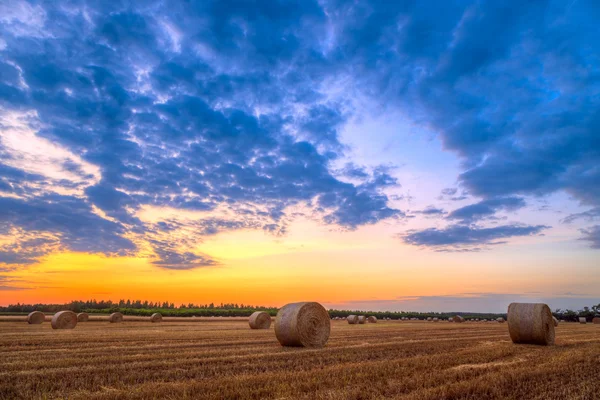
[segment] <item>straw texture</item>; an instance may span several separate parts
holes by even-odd
[[[123,322],[123,314],[122,314],[119,312],[114,312],[116,313],[112,313],[109,317],[109,322],[112,323],[118,323]]]
[[[61,311],[53,315],[51,321],[51,325],[53,329],[72,329],[76,327],[78,320],[77,314],[71,311]]]
[[[249,318],[249,325],[251,329],[269,329],[271,325],[271,316],[267,312],[263,312],[257,311],[252,314]]]
[[[37,311],[33,311],[27,316],[27,320],[28,324],[40,324],[44,322],[45,320],[45,314],[41,312]]]
[[[358,316],[356,315],[350,315],[346,318],[349,325],[350,324],[357,324],[358,322]]]
[[[514,343],[546,345],[553,345],[555,340],[555,335],[554,324],[550,309],[546,304],[540,303],[511,303],[508,308],[508,326],[511,339]]]
[[[275,335],[282,346],[307,347],[323,347],[328,340],[330,333],[331,325],[329,315],[327,311],[321,304],[314,302],[300,302],[287,304],[279,310],[275,322]]]
[[[153,313],[150,318],[150,322],[155,323],[163,322],[162,321],[162,315],[159,313]]]

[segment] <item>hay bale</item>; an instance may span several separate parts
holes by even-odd
[[[30,324],[40,324],[44,322],[45,320],[45,314],[39,311],[34,311],[30,313],[29,313],[27,317],[27,323]]]
[[[377,318],[374,316],[369,316],[367,319],[368,322],[371,323],[377,323]]]
[[[458,315],[456,315],[451,319],[455,322],[460,323],[465,322],[465,320],[462,316]]]
[[[346,319],[349,325],[350,324],[357,324],[358,322],[358,316],[356,315],[349,315]]]
[[[499,317],[495,320],[500,323],[504,323],[505,321],[503,317]]]
[[[77,324],[78,318],[77,314],[71,311],[61,311],[53,315],[51,321],[51,325],[53,329],[73,329]]]
[[[358,324],[365,324],[366,322],[366,317],[361,315],[362,316],[358,316]]]
[[[115,312],[110,315],[108,320],[109,320],[110,323],[119,323],[123,322],[123,314],[119,312]]]
[[[593,324],[600,324],[600,317],[594,317],[592,321]]]
[[[579,323],[582,324],[586,324],[587,322],[586,318],[584,317],[579,317]]]
[[[553,345],[555,340],[555,333],[551,310],[546,304],[540,303],[511,303],[508,308],[508,327],[510,336],[513,343],[548,345]]]
[[[330,335],[331,325],[328,312],[320,303],[313,302],[288,303],[278,311],[275,322],[275,336],[282,346],[324,347]]]
[[[438,322],[439,320],[439,318],[435,317],[431,320],[434,322]]]
[[[249,325],[251,329],[269,329],[271,325],[271,316],[267,312],[261,311],[257,311],[252,314],[249,318]]]
[[[427,321],[432,321],[432,318],[431,317],[427,317]]]
[[[559,324],[559,320],[555,317],[553,315],[553,319],[554,325],[556,328]]]
[[[89,318],[89,315],[87,313],[83,312],[77,314],[77,321],[80,322],[88,322]]]
[[[163,322],[162,321],[163,317],[162,316],[160,313],[153,313],[150,318],[150,322],[155,323]]]

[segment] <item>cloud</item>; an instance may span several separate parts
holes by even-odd
[[[440,208],[435,208],[437,207],[431,205],[420,211],[415,211],[415,213],[416,213],[428,216],[438,216],[445,215],[446,211]]]
[[[600,247],[600,225],[596,225],[591,227],[587,229],[582,229],[581,231],[583,234],[582,240],[587,241],[589,242],[591,247],[595,249],[599,249]]]
[[[448,214],[447,218],[453,220],[459,220],[463,223],[469,223],[494,216],[499,211],[514,211],[526,206],[524,199],[516,197],[506,197],[504,198],[496,198],[486,199],[474,204],[469,205],[455,210]]]
[[[470,249],[474,246],[489,245],[495,245],[504,243],[509,239],[513,237],[538,235],[537,234],[550,227],[542,225],[529,226],[525,225],[510,225],[498,226],[490,228],[462,225],[451,225],[443,229],[431,228],[418,231],[410,231],[405,235],[400,237],[405,243],[418,246],[432,247],[439,251]]]
[[[313,217],[348,230],[405,215],[389,205],[385,189],[399,185],[386,167],[351,172],[360,182],[352,183],[341,181],[333,164],[344,156],[345,146],[340,142],[338,132],[348,119],[346,101],[328,98],[324,85],[336,63],[321,56],[322,39],[328,16],[317,2],[275,3],[262,7],[206,2],[185,9],[156,2],[153,7],[73,3],[69,10],[50,3],[34,7],[23,2],[1,20],[0,30],[6,43],[0,68],[0,152],[3,156],[0,177],[2,227],[54,235],[54,246],[43,251],[60,249],[118,255],[146,252],[157,267],[179,269],[212,266],[218,262],[198,252],[197,245],[202,237],[223,231],[247,228],[262,229],[275,235],[284,234],[290,219],[286,210],[297,207],[309,210]],[[198,220],[159,224],[142,220],[136,215],[145,207],[165,207],[198,213]],[[0,262],[16,262],[20,258],[8,250],[0,254]],[[22,263],[29,263],[45,252],[21,256]],[[25,131],[29,136],[26,142],[11,140]]]

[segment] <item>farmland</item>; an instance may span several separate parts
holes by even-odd
[[[132,321],[118,324],[96,321],[81,323],[73,330],[52,331],[49,322],[33,326],[22,322],[0,322],[0,399],[40,399],[45,398],[94,399],[155,399],[217,399],[224,398],[247,399],[269,398],[284,399],[370,399],[389,398],[410,399],[501,398],[524,399],[598,399],[597,378],[600,374],[600,325],[565,323],[557,328],[556,346],[547,347],[511,344],[506,323],[446,323],[381,321],[376,324],[349,325],[342,321],[333,321],[329,343],[321,349],[282,348],[276,339],[272,330],[251,330],[243,319],[214,318],[196,322],[168,319],[159,324]]]

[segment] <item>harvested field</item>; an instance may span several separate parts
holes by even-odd
[[[53,330],[49,324],[29,325],[25,322],[0,322],[0,399],[123,399],[219,399],[224,398],[247,399],[377,399],[386,398],[409,399],[597,399],[597,378],[600,374],[600,330],[598,325],[562,324],[556,328],[556,346],[515,345],[511,342],[506,324],[434,324],[423,322],[380,321],[376,324],[350,325],[344,320],[332,321],[331,337],[325,347],[320,349],[286,348],[279,345],[272,328],[265,330],[249,330],[247,320],[212,319],[211,323],[178,322],[165,318],[160,325],[140,321],[111,324],[106,321],[93,321],[90,317],[90,322],[78,324],[74,330]]]

